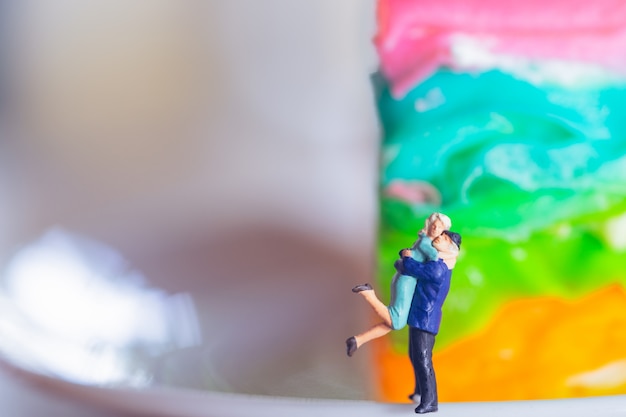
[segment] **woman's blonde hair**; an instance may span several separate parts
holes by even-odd
[[[442,213],[438,212],[434,212],[426,219],[424,227],[419,233],[426,233],[431,224],[438,220],[441,221],[444,227],[444,230],[449,230],[451,227],[451,219],[446,215]]]

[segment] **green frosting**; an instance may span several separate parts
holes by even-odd
[[[451,290],[445,305],[442,327],[437,343],[439,348],[480,328],[502,304],[514,298],[543,295],[574,298],[612,282],[626,283],[626,238],[618,238],[626,233],[626,108],[626,84],[591,90],[556,87],[539,87],[499,71],[471,74],[441,70],[418,86],[401,100],[394,99],[384,84],[380,84],[379,110],[384,132],[381,159],[381,223],[379,253],[379,274],[382,288],[388,287],[398,249],[408,245],[431,212],[440,211],[452,217],[453,229],[463,235],[462,255],[453,273]],[[430,184],[440,193],[440,201],[413,203],[386,195],[385,191],[390,182],[399,180],[412,184],[418,181]],[[398,343],[407,343],[405,334],[396,334]]]

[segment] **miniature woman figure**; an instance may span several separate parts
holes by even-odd
[[[391,299],[388,307],[379,300],[370,284],[365,284],[354,287],[351,291],[361,294],[384,321],[375,325],[363,333],[346,339],[347,354],[351,357],[359,347],[373,339],[383,336],[391,331],[403,328],[407,323],[407,319],[416,285],[416,278],[396,272],[392,278],[391,289]],[[433,240],[451,227],[451,219],[443,213],[433,213],[426,219],[424,228],[419,233],[419,238],[411,248],[411,258],[418,262],[424,262],[435,260],[440,257],[438,251],[432,244]]]

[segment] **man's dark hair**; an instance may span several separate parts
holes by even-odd
[[[460,234],[458,233],[447,230],[444,230],[443,233],[447,235],[457,246],[460,250],[462,238]]]

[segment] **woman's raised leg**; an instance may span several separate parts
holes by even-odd
[[[388,307],[382,302],[378,298],[375,293],[373,289],[366,289],[358,292],[370,305],[378,316],[382,318],[384,322],[388,327],[392,327],[392,323],[391,318]]]

